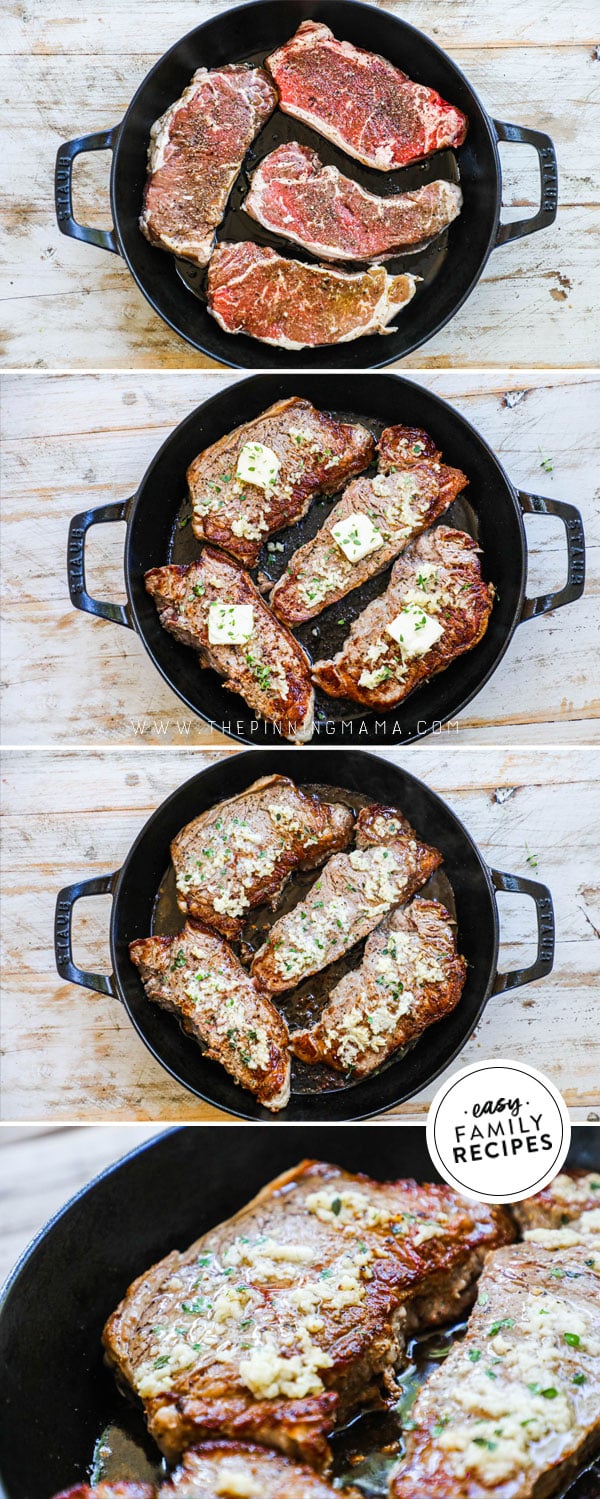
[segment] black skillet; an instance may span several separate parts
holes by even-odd
[[[321,1158],[384,1180],[410,1176],[423,1180],[439,1180],[428,1155],[424,1126],[357,1128],[298,1127],[269,1134],[236,1125],[189,1127],[167,1132],[117,1163],[75,1197],[37,1236],[13,1271],[0,1301],[0,1377],[4,1391],[0,1419],[0,1499],[44,1499],[85,1477],[100,1435],[109,1427],[115,1456],[110,1477],[153,1478],[159,1453],[145,1436],[142,1418],[120,1395],[101,1358],[101,1328],[133,1278],[174,1248],[181,1248],[242,1207],[267,1181],[305,1157]],[[364,1417],[336,1447],[336,1473],[343,1474],[349,1448],[378,1448],[386,1428]],[[600,1168],[599,1129],[575,1125],[567,1164],[591,1170]],[[600,1491],[591,1476],[568,1489],[569,1499],[593,1499]],[[364,1495],[386,1496],[385,1465],[379,1465],[379,1481],[363,1487]],[[354,1468],[351,1481],[361,1483],[361,1472]]]
[[[432,790],[398,765],[353,748],[338,756],[325,750],[297,750],[292,762],[286,751],[273,749],[226,756],[186,782],[162,804],[143,828],[118,872],[80,881],[61,890],[56,903],[55,958],[61,978],[121,1001],[142,1040],[157,1060],[180,1084],[213,1105],[245,1119],[336,1121],[368,1117],[394,1107],[428,1085],[462,1051],[478,1023],[489,998],[545,976],[552,970],[554,951],[554,911],[549,888],[536,881],[490,869],[460,820]],[[170,864],[169,845],[180,829],[207,808],[242,791],[263,775],[291,773],[297,785],[339,787],[352,806],[375,800],[400,807],[423,839],[439,848],[444,856],[443,881],[430,889],[454,909],[460,950],[468,962],[467,982],[457,1008],[441,1022],[430,1028],[416,1045],[370,1078],[351,1085],[338,1075],[294,1063],[291,1101],[282,1114],[271,1115],[233,1082],[221,1067],[204,1059],[197,1044],[182,1032],[173,1018],[147,999],[138,972],[129,959],[128,943],[153,932],[178,931],[184,923],[179,913],[174,917],[172,890],[165,878]],[[110,947],[113,971],[110,976],[82,972],[73,961],[71,938],[72,910],[78,898],[111,893]],[[532,965],[511,973],[498,972],[499,924],[495,892],[499,890],[528,895],[534,902],[537,921],[537,953]],[[288,1010],[289,1000],[280,1007],[300,1024],[298,1009]],[[360,949],[354,949],[345,968],[356,964]],[[314,990],[308,985],[306,1002],[312,1011]],[[323,1002],[328,985],[320,984],[317,997]],[[341,975],[337,964],[331,983]]]
[[[148,141],[152,123],[179,97],[197,67],[244,61],[259,62],[292,35],[304,18],[325,22],[339,38],[384,55],[416,81],[433,87],[470,117],[466,143],[457,151],[440,151],[427,162],[388,175],[363,167],[305,126],[276,111],[257,138],[235,187],[218,237],[227,240],[249,239],[270,244],[295,258],[314,259],[263,230],[241,209],[249,170],[279,143],[294,139],[310,145],[326,160],[374,193],[409,190],[440,176],[461,183],[465,205],[458,220],[422,252],[390,260],[387,268],[394,272],[406,269],[423,278],[412,303],[398,315],[397,333],[302,352],[302,363],[309,368],[364,368],[384,365],[405,356],[435,335],[451,318],[473,290],[493,249],[552,224],[557,212],[557,167],[553,144],[544,132],[492,120],[462,73],[438,46],[400,17],[354,0],[255,0],[209,19],[174,45],[145,77],[120,125],[67,142],[59,148],[55,174],[56,215],[61,232],[123,256],[142,293],[159,316],[196,349],[227,365],[258,368],[291,368],[298,363],[298,354],[225,333],[208,313],[204,297],[205,273],[149,245],[137,227],[145,178]],[[105,231],[81,226],[73,216],[71,181],[73,160],[80,152],[112,150],[110,197],[114,228]],[[540,209],[531,217],[501,224],[502,183],[498,141],[522,143],[535,147],[540,167]]]
[[[489,446],[458,411],[427,389],[399,375],[300,374],[258,375],[233,382],[190,414],[162,445],[132,498],[78,514],[70,524],[68,548],[68,581],[74,606],[136,630],[158,670],[188,708],[221,731],[245,743],[269,744],[281,737],[275,726],[256,720],[241,698],[225,691],[215,672],[200,668],[194,651],[176,642],[159,624],[156,607],[144,588],[144,572],[168,562],[190,561],[200,551],[187,520],[185,469],[198,452],[283,397],[299,395],[346,418],[361,421],[379,435],[384,426],[400,422],[425,429],[435,439],[447,463],[465,471],[470,485],[441,520],[473,533],[483,549],[483,573],[496,587],[496,599],[488,630],[479,645],[421,687],[394,711],[378,714],[317,692],[314,740],[328,743],[407,743],[429,733],[455,717],[481,689],[497,667],[519,623],[580,598],[584,587],[586,557],[581,514],[572,505],[519,491],[507,477]],[[565,526],[568,562],[566,586],[534,599],[525,598],[528,550],[523,515],[557,515]],[[91,599],[85,584],[85,536],[92,524],[125,521],[124,570],[128,601],[125,605]],[[339,650],[352,620],[389,581],[390,568],[295,632],[313,658],[332,655]],[[318,529],[334,502],[315,502],[306,518],[273,538],[285,552],[262,550],[258,570],[275,578],[283,571],[291,554]]]

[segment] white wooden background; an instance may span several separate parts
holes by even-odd
[[[4,751],[4,882],[3,1119],[14,1121],[183,1121],[224,1118],[175,1084],[149,1055],[118,1002],[60,981],[55,973],[52,946],[53,912],[57,890],[68,882],[117,869],[149,815],[177,786],[215,758],[215,751],[146,748],[76,753],[66,750]],[[469,829],[487,860],[501,870],[528,875],[537,860],[536,874],[553,891],[557,920],[556,965],[550,978],[492,1000],[457,1066],[497,1055],[532,1061],[558,1084],[576,1118],[585,1119],[600,1106],[600,1039],[598,1029],[598,979],[600,971],[600,888],[598,880],[598,832],[600,812],[600,753],[590,747],[521,750],[484,747],[470,749],[429,742],[412,751],[380,751],[387,758],[396,758],[443,795]],[[91,971],[108,972],[108,896],[78,902],[74,924],[74,961]],[[531,901],[500,895],[503,970],[532,961],[534,915]],[[438,1083],[398,1110],[406,1118],[423,1118]]]
[[[194,743],[214,746],[227,742],[186,710],[155,669],[134,632],[77,611],[70,604],[65,574],[69,519],[81,509],[122,499],[134,492],[151,458],[176,423],[198,404],[236,377],[228,373],[156,373],[75,375],[5,374],[4,379],[3,591],[5,611],[3,737],[7,744],[51,744]],[[597,613],[600,588],[600,493],[597,468],[597,436],[600,423],[600,379],[590,372],[436,372],[411,376],[456,404],[496,450],[511,479],[520,487],[573,502],[583,511],[587,536],[588,572],[586,595],[573,606],[520,626],[494,678],[455,722],[451,742],[540,742],[597,740],[600,717],[600,650]],[[122,567],[125,526],[113,523],[88,532],[87,557],[89,590],[104,599],[125,598]],[[563,584],[567,564],[562,523],[537,518],[526,523],[531,545],[530,594]]]
[[[5,0],[0,53],[1,99],[6,101],[0,224],[5,245],[4,363],[20,367],[196,367],[211,364],[168,330],[143,299],[123,263],[113,255],[63,237],[56,227],[53,205],[54,157],[61,141],[117,124],[152,64],[185,33],[211,16],[227,16],[230,0],[56,0]],[[595,0],[570,5],[564,0],[476,0],[376,0],[380,5],[430,34],[465,72],[491,114],[511,122],[545,129],[554,138],[559,160],[560,208],[557,223],[549,230],[495,251],[477,289],[450,325],[406,362],[414,366],[584,365],[598,362],[594,268],[597,263],[600,133],[595,112],[600,76]],[[109,225],[107,154],[83,158],[75,168],[76,213],[84,224]],[[519,217],[539,203],[537,163],[528,147],[501,147],[505,169],[504,200],[510,217]]]

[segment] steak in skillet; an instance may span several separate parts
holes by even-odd
[[[289,1100],[290,1068],[287,1027],[260,984],[251,978],[224,940],[216,933],[187,922],[182,931],[174,936],[155,936],[133,941],[129,946],[130,958],[138,969],[148,998],[175,1015],[185,1032],[200,1044],[206,1057],[221,1064],[237,1083],[252,1093],[261,1104],[274,1111],[284,1108]]]
[[[282,400],[200,453],[188,468],[187,477],[193,507],[192,524],[196,537],[224,548],[251,569],[255,564],[262,544],[269,535],[305,515],[316,495],[330,495],[370,463],[376,446],[371,433],[361,426],[343,423],[298,397]],[[267,449],[280,465],[271,482],[259,486],[237,476],[240,454],[252,443]]]
[[[79,1484],[54,1496],[54,1499],[156,1499],[156,1488],[152,1485],[129,1480],[119,1481],[101,1481],[91,1486],[86,1483]]]
[[[250,1443],[222,1440],[207,1442],[186,1452],[181,1464],[159,1490],[157,1499],[334,1499],[340,1492],[304,1464],[295,1463],[281,1453]],[[343,1488],[346,1499],[361,1499],[355,1489]]]
[[[155,601],[161,625],[179,641],[198,652],[201,665],[211,667],[226,679],[224,686],[241,695],[257,715],[280,726],[285,737],[302,741],[310,739],[313,729],[314,696],[308,659],[295,639],[275,617],[256,589],[248,573],[223,553],[205,546],[198,561],[185,566],[169,565],[153,569],[145,574],[145,587]],[[241,643],[210,643],[211,605],[229,609],[245,606],[251,610],[251,634]]]
[[[416,288],[416,278],[407,274],[389,276],[383,266],[374,266],[362,272],[348,273],[333,268],[284,258],[269,247],[244,241],[235,243],[220,242],[213,253],[208,272],[208,309],[225,331],[234,334],[244,333],[270,345],[293,350],[348,342],[368,334],[391,333],[397,330],[390,320],[411,300]]]
[[[332,697],[348,698],[373,709],[388,711],[404,700],[419,684],[447,668],[453,660],[475,647],[486,632],[493,604],[494,588],[482,580],[476,542],[467,534],[443,525],[420,537],[395,563],[387,590],[369,604],[354,622],[340,652],[331,660],[319,660],[313,668],[313,681]]]
[[[458,216],[462,203],[461,188],[442,179],[414,190],[381,198],[369,193],[356,182],[344,176],[332,165],[323,165],[316,152],[296,142],[290,142],[279,147],[262,160],[252,176],[250,192],[244,202],[244,210],[265,227],[327,260],[382,261],[407,248],[421,245],[441,232]]]
[[[336,39],[326,25],[308,19],[302,23],[293,37],[264,61],[279,93],[279,107],[283,112],[301,120],[365,165],[387,172],[425,158],[443,147],[459,147],[464,141],[468,126],[467,117],[432,89],[411,81],[407,75],[381,56]]]
[[[232,941],[240,936],[247,911],[266,902],[274,907],[287,880],[294,870],[315,868],[329,856],[350,844],[354,825],[353,813],[340,803],[327,803],[298,789],[287,777],[273,775],[260,779],[235,797],[218,803],[183,828],[171,844],[171,855],[175,871],[178,905],[185,914],[214,928]]]
[[[277,104],[276,94],[263,69],[234,64],[212,71],[200,67],[183,94],[152,127],[148,155],[148,174],[139,226],[149,242],[204,267],[212,254],[215,230],[223,218],[229,194],[249,147]]]
[[[578,1243],[587,1243],[597,1251],[600,1266],[600,1173],[576,1169],[558,1174],[542,1192],[512,1205],[511,1212],[525,1238],[548,1249],[567,1248]]]
[[[428,1026],[446,1016],[459,1002],[466,976],[466,962],[457,953],[450,913],[438,901],[416,898],[409,906],[395,909],[367,939],[362,962],[333,988],[318,1022],[309,1029],[295,1031],[290,1038],[293,1053],[306,1063],[324,1062],[338,1071],[351,1072],[354,1081],[369,1075],[397,1050],[416,1040]]]
[[[134,1282],[103,1331],[106,1356],[121,1382],[137,1393],[143,1403],[150,1433],[170,1461],[206,1437],[259,1442],[323,1468],[329,1458],[328,1434],[357,1408],[393,1388],[393,1370],[402,1356],[406,1337],[426,1319],[447,1319],[469,1303],[485,1249],[510,1240],[514,1232],[503,1210],[466,1202],[447,1187],[404,1182],[384,1184],[322,1164],[306,1162],[268,1184],[250,1204],[181,1253],[174,1251]]]
[[[468,483],[467,477],[459,470],[446,466],[429,435],[412,428],[398,426],[384,430],[378,445],[378,473],[374,478],[362,477],[350,483],[314,538],[295,552],[286,571],[271,590],[270,601],[275,613],[288,625],[298,624],[314,616],[383,570],[414,539],[445,511]],[[356,560],[349,558],[333,535],[333,528],[346,521],[352,528],[356,516],[374,528],[373,548]]]
[[[491,1254],[481,1278],[478,1302],[471,1315],[466,1336],[422,1386],[411,1412],[414,1428],[407,1437],[407,1454],[391,1479],[389,1499],[490,1499],[545,1499],[564,1486],[600,1442],[600,1259],[594,1264],[585,1248],[574,1248],[553,1256],[535,1245],[523,1244]]]
[[[251,971],[270,993],[286,991],[340,957],[374,929],[393,906],[406,901],[424,884],[443,860],[439,851],[421,842],[408,822],[396,809],[373,804],[361,810],[356,823],[356,849],[348,853],[338,853],[330,859],[304,899],[274,922],[265,942],[253,959]]]

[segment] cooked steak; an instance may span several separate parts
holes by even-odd
[[[600,1260],[595,1269],[584,1249],[573,1249],[554,1256],[528,1243],[491,1254],[481,1279],[478,1303],[471,1316],[466,1335],[422,1387],[410,1413],[415,1427],[407,1436],[407,1454],[391,1480],[390,1499],[488,1499],[492,1490],[496,1499],[544,1499],[563,1486],[600,1442]]]
[[[390,320],[411,300],[416,288],[416,278],[407,274],[389,276],[383,267],[377,266],[358,273],[348,273],[315,264],[309,264],[282,257],[269,247],[249,242],[221,243],[215,249],[208,270],[208,309],[227,333],[246,334],[268,344],[293,350],[347,342],[367,334],[395,332]]]
[[[459,1002],[466,976],[466,963],[457,953],[450,915],[438,901],[416,898],[408,907],[394,910],[368,938],[361,966],[345,975],[330,993],[329,1000],[317,1024],[291,1034],[291,1047],[296,1056],[308,1063],[323,1062],[340,1071],[351,1072],[353,1079],[365,1077],[398,1049],[415,1040],[430,1025],[446,1016]]]
[[[155,1499],[156,1493],[155,1486],[130,1480],[118,1481],[101,1481],[91,1486],[86,1483],[79,1484],[54,1496],[54,1499]]]
[[[155,936],[130,942],[129,949],[131,960],[138,969],[148,998],[175,1015],[184,1030],[199,1043],[208,1059],[220,1063],[241,1086],[252,1092],[261,1104],[275,1111],[285,1107],[290,1097],[290,1067],[287,1026],[258,982],[251,978],[224,940],[215,933],[187,922],[182,931],[174,936]]]
[[[443,860],[439,851],[419,841],[410,825],[396,809],[372,805],[360,811],[357,821],[357,848],[351,852],[335,854],[327,863],[305,898],[274,923],[265,942],[253,959],[252,972],[271,993],[287,990],[340,957],[374,929],[393,906],[406,901],[430,876]]]
[[[187,476],[193,509],[192,524],[195,535],[224,548],[248,567],[254,566],[265,538],[304,515],[317,494],[330,495],[369,464],[376,447],[371,433],[361,426],[343,423],[298,397],[282,400],[200,453],[188,468]],[[238,463],[247,477],[238,477]],[[265,471],[260,472],[259,458]]]
[[[231,940],[240,936],[244,919],[250,909],[267,902],[273,907],[293,870],[315,868],[333,853],[349,845],[354,827],[353,813],[340,803],[327,803],[298,789],[291,780],[277,774],[259,779],[236,797],[220,802],[185,826],[170,845],[175,870],[179,908],[186,914],[214,928]]]
[[[387,590],[370,604],[355,620],[340,652],[331,660],[318,660],[313,671],[313,681],[330,696],[348,698],[373,709],[387,710],[401,703],[419,684],[448,667],[452,661],[477,645],[487,630],[495,590],[482,579],[476,543],[468,534],[441,525],[418,539],[395,563]]]
[[[197,650],[201,665],[211,667],[226,679],[224,685],[233,692],[239,693],[257,715],[280,726],[286,738],[303,741],[312,736],[314,703],[308,659],[292,635],[280,624],[259,594],[247,572],[225,554],[205,546],[199,559],[186,566],[168,565],[150,570],[145,576],[145,586],[157,605],[161,625],[183,644]],[[221,639],[211,641],[211,633]]]
[[[212,252],[215,229],[222,220],[230,192],[248,148],[276,106],[277,96],[263,69],[235,64],[212,71],[200,67],[183,94],[152,126],[148,156],[148,175],[139,227],[151,243],[202,266],[207,264]]]
[[[278,1452],[254,1444],[223,1440],[208,1442],[185,1453],[182,1463],[159,1490],[158,1499],[334,1499],[338,1491],[304,1464],[295,1463]],[[355,1489],[343,1488],[345,1499],[361,1499]]]
[[[469,482],[461,471],[444,465],[429,435],[416,429],[399,426],[384,430],[378,446],[378,474],[373,478],[361,477],[350,483],[316,535],[293,555],[287,570],[271,591],[270,600],[275,613],[287,624],[296,624],[311,618],[385,568],[416,537],[442,514]]]
[[[315,151],[294,141],[281,146],[264,158],[252,176],[250,192],[244,203],[245,211],[265,227],[327,260],[377,261],[386,259],[406,248],[423,244],[445,229],[459,214],[462,203],[461,188],[442,179],[427,184],[415,190],[382,198],[369,193],[356,182],[344,176],[332,165],[323,165]]]
[[[511,1211],[525,1238],[548,1249],[567,1248],[579,1243],[587,1243],[598,1251],[600,1266],[600,1173],[576,1169],[558,1174],[542,1192],[512,1205]]]
[[[329,1456],[327,1435],[359,1405],[373,1400],[387,1384],[404,1349],[405,1329],[417,1326],[421,1315],[450,1315],[468,1302],[484,1251],[513,1237],[504,1211],[466,1202],[445,1186],[419,1186],[410,1182],[383,1184],[308,1161],[267,1185],[249,1205],[180,1254],[176,1250],[136,1280],[105,1327],[104,1341],[108,1362],[143,1401],[150,1432],[169,1460],[205,1437],[257,1441],[322,1468]]]
[[[305,122],[365,165],[388,172],[427,157],[441,148],[462,145],[469,125],[466,116],[442,98],[435,90],[414,82],[385,58],[336,39],[326,25],[307,19],[289,41],[266,59],[265,65],[277,85],[281,111]]]

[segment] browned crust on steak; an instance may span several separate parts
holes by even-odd
[[[573,1168],[559,1173],[541,1192],[511,1205],[511,1211],[522,1233],[536,1229],[558,1229],[578,1220],[581,1214],[600,1209],[600,1171],[587,1172],[584,1168]]]
[[[234,1499],[296,1499],[329,1499],[338,1491],[304,1464],[293,1462],[275,1450],[248,1443],[227,1440],[207,1442],[186,1452],[181,1464],[159,1490],[158,1499]],[[356,1490],[344,1488],[346,1499],[361,1499]]]
[[[54,1499],[155,1499],[156,1491],[155,1486],[135,1481],[125,1480],[121,1481],[101,1481],[97,1484],[91,1486],[85,1483],[78,1484],[54,1496]]]

